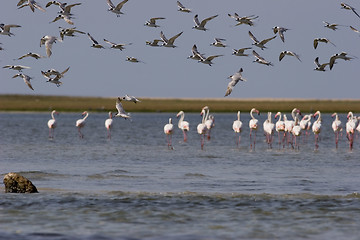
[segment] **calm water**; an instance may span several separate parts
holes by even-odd
[[[174,150],[168,150],[163,127],[171,116],[176,126],[176,113],[132,114],[133,120],[115,119],[111,140],[107,139],[104,121],[107,117],[106,113],[90,113],[83,131],[85,138],[79,139],[75,123],[81,114],[62,113],[57,118],[58,126],[53,140],[48,138],[47,122],[50,117],[50,113],[0,113],[0,172],[2,176],[9,172],[18,172],[30,179],[39,190],[39,194],[5,194],[2,183],[0,189],[0,239],[145,239],[149,240],[170,239],[360,239],[360,137],[355,140],[354,149],[350,152],[345,135],[340,137],[339,149],[335,148],[330,115],[322,115],[323,121],[319,149],[314,150],[314,134],[301,138],[299,150],[279,148],[276,142],[269,150],[262,131],[262,124],[266,114],[259,116],[261,127],[257,134],[256,150],[250,150],[249,132],[248,127],[249,113],[242,113],[241,119],[245,125],[240,146],[236,147],[234,134],[231,127],[236,114],[215,114],[215,127],[211,133],[211,140],[205,142],[204,150],[200,150],[200,138],[196,132],[196,126],[201,121],[200,114],[186,114],[185,119],[191,123],[187,144],[182,141],[182,132],[176,127],[173,137]],[[347,117],[340,114],[340,118],[344,123]]]

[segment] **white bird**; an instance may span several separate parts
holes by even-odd
[[[243,68],[240,68],[240,70],[227,78],[231,79],[231,80],[228,84],[226,94],[225,92],[225,97],[231,94],[232,91],[236,84],[240,81],[247,81],[246,79],[242,77]]]
[[[49,80],[46,82],[54,83],[58,87],[63,83],[60,81],[59,80],[64,77],[64,74],[68,71],[70,67],[69,67],[62,72],[60,72],[54,69],[50,69],[45,72],[46,71],[41,71],[42,75]],[[53,76],[55,77],[52,77]]]
[[[55,110],[54,109],[51,113],[51,118],[52,119],[48,120],[47,124],[49,129],[49,138],[54,138],[54,130],[57,126],[57,124],[56,120],[54,116],[54,114],[58,114],[59,113]]]
[[[126,101],[130,101],[135,103],[140,102],[142,102],[140,100],[133,96],[130,96],[126,94],[126,95],[121,98],[122,100]]]
[[[162,45],[157,45],[161,42],[163,42],[163,40],[159,39],[155,39],[151,41],[146,41],[146,45],[147,45],[155,47],[159,47]]]
[[[297,115],[295,118],[294,127],[292,129],[292,133],[295,138],[295,148],[299,149],[299,141],[296,139],[302,134],[302,130],[299,124],[299,119]]]
[[[116,14],[118,18],[122,14],[124,14],[121,10],[123,6],[127,1],[128,3],[128,0],[124,0],[119,3],[115,6],[112,2],[111,0],[107,0],[107,3],[109,7],[108,11],[110,11]]]
[[[18,9],[20,9],[24,7],[29,6],[32,12],[36,11],[35,10],[36,7],[37,9],[42,11],[45,12],[46,10],[41,7],[36,1],[32,0],[20,0],[17,5],[18,7]]]
[[[84,111],[82,114],[82,116],[85,116],[81,119],[78,119],[76,122],[75,126],[77,127],[80,139],[81,138],[85,137],[84,136],[81,132],[81,128],[83,128],[85,126],[86,120],[89,114],[87,111]]]
[[[280,39],[284,42],[285,42],[284,35],[284,31],[285,33],[288,29],[289,31],[289,29],[283,27],[276,26],[272,28],[274,29],[273,30],[274,34],[278,33],[280,37]]]
[[[212,46],[219,47],[226,47],[226,43],[225,45],[222,41],[226,41],[226,39],[218,38],[214,38],[215,42],[211,43]]]
[[[337,46],[328,39],[326,38],[316,38],[313,40],[313,45],[315,50],[316,49],[318,45],[319,42],[325,43],[329,43],[333,45],[333,46]]]
[[[160,32],[160,36],[162,40],[163,41],[162,46],[167,47],[173,47],[171,48],[177,47],[174,45],[174,41],[184,32],[181,32],[177,34],[169,39],[167,39],[162,31]]]
[[[339,26],[343,26],[338,24],[332,23],[334,24],[332,24],[328,22],[324,21],[322,22],[326,25],[324,27],[334,30],[334,31],[337,30],[338,25]]]
[[[50,23],[52,23],[62,19],[67,23],[71,25],[74,25],[74,23],[71,19],[71,17],[67,15],[60,14],[54,18]]]
[[[275,120],[279,115],[279,118],[277,122],[275,124],[275,129],[278,133],[279,145],[280,148],[281,143],[284,143],[285,137],[285,124],[283,120],[282,121],[282,117],[281,112],[277,112],[274,117],[275,117]],[[281,137],[282,134],[282,139]],[[283,146],[284,148],[284,145]]]
[[[241,17],[236,13],[233,14],[235,15],[228,14],[229,17],[234,18],[238,23],[234,26],[237,26],[243,24],[247,25],[252,26],[254,25],[253,20],[257,19],[259,16],[252,15],[250,16],[245,16]]]
[[[292,117],[292,120],[288,120],[284,114],[285,131],[287,138],[287,144],[291,143],[292,145],[292,130],[295,124],[295,121],[298,114],[300,114],[300,110],[299,110],[296,108],[294,108],[291,113]]]
[[[31,67],[19,65],[7,65],[3,66],[3,68],[7,68],[12,70],[16,70],[20,72],[22,72],[23,69],[30,69]]]
[[[177,118],[181,117],[180,118],[178,122],[178,128],[182,130],[184,139],[184,142],[188,141],[187,140],[187,133],[190,129],[189,128],[189,123],[188,121],[184,121],[185,113],[183,111],[179,111],[177,115],[176,116]]]
[[[253,41],[255,43],[251,44],[254,45],[262,49],[262,51],[265,47],[266,49],[265,44],[267,43],[271,40],[277,37],[276,36],[276,35],[270,38],[262,40],[263,41],[258,41],[255,36],[250,32],[252,31],[248,31],[248,33],[250,37]]]
[[[286,55],[290,56],[294,56],[295,57],[301,62],[301,60],[298,54],[295,53],[291,51],[282,51],[279,56],[279,61],[281,61]]]
[[[46,51],[47,56],[50,57],[52,54],[52,47],[53,43],[56,43],[56,41],[60,41],[61,42],[62,40],[54,36],[45,35],[47,36],[43,36],[40,41],[40,48],[43,45],[45,45]]]
[[[41,58],[45,58],[45,56],[41,56],[40,54],[30,52],[26,54],[25,54],[18,58],[16,59],[19,60],[20,60],[27,57],[31,57],[37,59]]]
[[[72,7],[77,6],[82,4],[80,3],[78,3],[67,5],[67,3],[63,3],[58,1],[51,1],[46,4],[46,8],[52,5],[56,5],[60,8],[60,12],[57,12],[63,15],[71,16],[72,15],[71,12]]]
[[[253,144],[254,144],[254,150],[255,148],[256,136],[256,132],[258,128],[258,119],[256,119],[253,115],[254,111],[255,112],[259,115],[260,115],[260,111],[255,108],[252,108],[250,112],[250,114],[251,118],[249,122],[250,134],[250,143],[251,149]],[[255,131],[254,136],[254,141],[252,141],[252,137],[253,131]]]
[[[12,36],[16,35],[10,32],[11,28],[16,28],[21,27],[20,25],[10,24],[6,25],[4,24],[0,24],[0,34],[3,35]]]
[[[255,58],[257,58],[252,62],[260,63],[258,64],[263,64],[268,66],[272,66],[274,65],[270,62],[266,60],[262,57],[254,50],[252,51],[254,52],[252,52]]]
[[[320,71],[326,71],[325,68],[327,65],[330,65],[329,61],[328,63],[326,63],[320,64],[319,61],[319,57],[316,57],[314,61],[314,62],[316,66],[317,67],[313,70]]]
[[[335,63],[336,59],[342,59],[346,61],[348,61],[354,58],[352,57],[348,57],[346,52],[340,52],[342,53],[332,55],[329,62],[330,67],[330,71],[332,69]]]
[[[311,125],[311,119],[313,115],[314,114],[308,114],[304,116],[299,123],[299,125],[302,131],[303,130],[304,130],[306,135],[308,134],[307,130],[309,130]]]
[[[321,115],[320,111],[317,111],[314,115],[314,117],[318,116],[317,120],[313,123],[312,130],[315,135],[315,147],[316,149],[320,146],[318,146],[319,139],[319,135],[321,131],[321,124],[322,122]]]
[[[178,11],[189,13],[191,12],[191,9],[184,7],[183,3],[182,5],[179,1],[177,1],[178,9]]]
[[[164,126],[164,133],[166,134],[167,140],[167,144],[169,149],[173,149],[172,144],[172,136],[174,127],[173,126],[172,122],[172,118],[169,118],[169,123]]]
[[[111,132],[113,121],[112,117],[112,113],[110,110],[109,114],[109,118],[105,120],[105,127],[107,130],[107,134],[108,132],[107,138],[111,139]]]
[[[119,43],[117,44],[109,41],[105,39],[103,39],[104,41],[105,42],[111,45],[111,48],[115,49],[119,49],[121,51],[124,49],[126,48],[123,46],[130,45],[133,43],[125,44]]]
[[[207,129],[205,123],[205,121],[207,117],[206,111],[203,107],[200,114],[202,116],[202,120],[201,123],[198,124],[197,128],[197,132],[200,136],[201,142],[201,148],[203,151],[205,137]]]
[[[272,113],[270,112],[268,112],[268,116],[266,120],[264,121],[263,125],[263,129],[265,133],[266,138],[266,142],[267,142],[269,148],[272,148],[273,134],[275,126],[275,125],[272,121],[272,117],[271,119]]]
[[[146,21],[144,25],[149,27],[153,27],[157,28],[155,27],[160,27],[160,26],[156,24],[156,20],[161,20],[166,18],[163,17],[157,17],[153,18],[150,18],[150,20]]]
[[[252,49],[251,47],[245,47],[247,48],[233,49],[233,51],[232,55],[239,56],[249,56],[249,54],[247,54],[246,55],[245,50]]]
[[[339,135],[342,130],[342,124],[339,118],[337,113],[333,113],[332,116],[333,117],[335,117],[334,121],[332,123],[332,128],[334,132],[335,136],[335,137],[336,149],[338,146]]]
[[[118,112],[117,113],[115,116],[116,117],[121,117],[125,119],[129,119],[131,118],[130,114],[125,111],[121,103],[122,99],[119,97],[118,96],[116,103],[116,108]]]
[[[105,48],[100,44],[88,33],[87,34],[89,38],[93,43],[91,47],[101,49]]]
[[[23,78],[25,84],[32,90],[34,90],[30,82],[30,81],[32,78],[30,76],[20,73],[15,75],[11,78],[22,77],[22,80]]]
[[[205,28],[206,23],[211,20],[217,17],[219,15],[216,15],[209,17],[205,19],[200,22],[198,19],[198,15],[197,13],[194,17],[195,27],[194,25],[193,29],[201,30],[205,31],[209,29]]]
[[[360,15],[355,11],[355,8],[354,8],[349,5],[342,2],[341,3],[341,8],[344,9],[353,11],[355,15],[356,14],[360,19]]]
[[[200,61],[201,59],[205,59],[204,55],[199,52],[195,43],[192,48],[192,55],[188,57],[189,60],[189,58],[191,59]]]
[[[353,113],[351,112],[349,112],[347,116],[346,130],[347,138],[349,142],[349,146],[351,151],[353,147],[353,143],[355,131],[357,123],[357,118],[353,116]]]
[[[204,121],[204,123],[207,129],[206,134],[207,132],[207,138],[209,141],[211,137],[210,135],[211,129],[215,126],[214,121],[214,117],[213,115],[209,115],[209,108],[208,106],[204,106],[202,110],[206,111],[205,123]]]
[[[237,146],[241,145],[240,144],[241,139],[242,125],[242,121],[240,119],[240,114],[241,114],[239,110],[237,113],[237,120],[234,120],[232,127],[232,128],[235,133],[235,137],[238,134],[239,135],[237,139],[236,140]]]

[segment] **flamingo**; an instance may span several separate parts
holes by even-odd
[[[308,131],[311,125],[311,117],[314,115],[310,114],[306,114],[308,115],[305,115],[299,123],[301,130],[305,130],[306,132],[305,131],[306,136],[308,134],[307,129]]]
[[[207,119],[207,114],[204,108],[203,108],[200,115],[202,116],[202,121],[197,127],[197,131],[200,136],[201,140],[201,148],[203,151],[204,141],[205,136],[207,129],[205,123],[206,117]]]
[[[295,148],[299,149],[299,145],[297,139],[301,134],[302,128],[300,127],[299,120],[298,116],[295,117],[294,127],[292,129],[292,133],[295,138]]]
[[[239,136],[236,143],[237,143],[237,146],[239,146],[241,139],[242,123],[240,119],[240,111],[238,111],[237,114],[237,120],[234,121],[232,127],[235,133],[235,135],[238,134]]]
[[[280,148],[281,142],[284,142],[285,136],[285,125],[284,121],[281,120],[281,112],[277,112],[275,116],[275,120],[279,115],[279,118],[275,125],[275,129],[278,133],[279,142],[279,146]],[[281,140],[280,134],[284,135],[283,136]]]
[[[347,139],[349,140],[349,144],[350,150],[352,150],[353,146],[354,135],[357,122],[357,118],[353,116],[353,113],[351,112],[349,112],[347,116],[348,121],[347,121],[346,125],[346,129]]]
[[[270,112],[268,112],[268,118],[264,121],[263,126],[264,131],[266,136],[266,141],[268,145],[269,148],[272,148],[272,143],[273,133],[275,125],[272,121],[271,117],[272,113]]]
[[[332,116],[333,118],[335,115],[335,119],[332,123],[332,128],[334,132],[335,136],[336,149],[337,147],[338,149],[338,145],[339,135],[342,130],[341,121],[340,121],[337,113],[333,113]]]
[[[251,118],[249,122],[250,134],[250,146],[252,149],[252,145],[254,142],[254,150],[255,148],[256,137],[256,133],[258,126],[258,120],[254,118],[253,113],[254,112],[256,112],[259,116],[260,114],[259,110],[255,109],[257,108],[252,108],[250,112],[250,114]],[[255,135],[254,140],[252,143],[252,131],[255,131]]]
[[[113,122],[112,116],[112,112],[110,110],[109,114],[109,118],[105,120],[105,126],[107,130],[108,133],[107,138],[111,139],[111,130]]]
[[[57,124],[56,120],[54,116],[54,114],[58,114],[59,113],[55,110],[54,109],[51,113],[51,117],[53,117],[49,120],[48,121],[47,126],[48,124],[49,132],[49,138],[52,138],[50,139],[54,138],[54,129],[56,128]]]
[[[318,111],[312,116],[316,117],[318,114],[318,116],[317,120],[313,123],[312,130],[315,135],[315,144],[316,150],[319,146],[318,145],[319,139],[319,135],[321,131],[321,115],[320,111]]]
[[[214,121],[214,117],[213,115],[209,115],[209,108],[210,107],[206,106],[202,109],[206,110],[206,115],[205,122],[204,122],[206,126],[207,130],[207,138],[209,141],[211,137],[210,135],[211,129],[215,126]]]
[[[84,111],[82,114],[82,116],[85,116],[81,119],[78,119],[76,122],[76,126],[78,129],[79,137],[82,138],[83,138],[83,134],[81,132],[81,128],[83,128],[85,126],[86,120],[89,114],[87,111]]]
[[[293,120],[287,120],[284,115],[285,129],[285,130],[287,137],[287,141],[288,145],[289,143],[293,144],[292,140],[292,138],[290,142],[290,137],[292,137],[292,128],[294,127],[295,119],[297,114],[300,114],[300,110],[299,110],[296,108],[294,108],[291,113]]]
[[[178,128],[182,130],[184,138],[184,142],[188,141],[187,140],[187,133],[189,130],[189,122],[185,121],[184,122],[185,113],[182,111],[181,111],[176,115],[178,119],[179,116],[180,118],[178,122]]]
[[[169,123],[164,126],[164,133],[166,134],[167,138],[168,149],[173,149],[172,145],[172,141],[173,127],[174,129],[172,122],[172,118],[169,118]]]

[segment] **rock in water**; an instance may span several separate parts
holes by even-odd
[[[3,182],[5,185],[5,192],[8,193],[38,193],[37,188],[33,185],[31,181],[24,177],[16,173],[9,173],[5,175]]]

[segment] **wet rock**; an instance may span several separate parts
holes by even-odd
[[[16,173],[9,173],[5,175],[3,182],[5,185],[5,192],[8,193],[36,193],[38,192],[36,187],[33,185],[31,181],[24,177]]]

